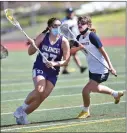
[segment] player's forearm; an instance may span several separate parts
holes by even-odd
[[[83,46],[80,46],[76,47],[72,47],[70,50],[70,54],[73,54],[82,49],[83,49]]]
[[[55,66],[64,66],[68,65],[69,59],[67,60],[65,60],[54,62],[55,64]]]
[[[72,49],[71,47],[70,53],[72,54],[82,49],[79,47],[73,47]]]
[[[106,52],[104,55],[104,57],[107,62],[109,66],[109,68],[112,68],[113,67],[109,57]]]
[[[107,62],[110,69],[111,68],[113,67],[109,57],[105,50],[103,49],[101,50],[100,51]]]

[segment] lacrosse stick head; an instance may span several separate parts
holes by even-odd
[[[21,29],[19,22],[15,19],[14,14],[13,16],[14,10],[12,9],[5,9],[4,11],[7,19],[14,25],[18,28]]]
[[[7,19],[13,24],[15,25],[14,21],[15,23],[15,19],[13,15],[14,12],[13,9],[5,9],[4,11]]]
[[[75,36],[69,28],[68,24],[63,24],[59,27],[60,33],[60,34],[67,38],[67,39],[72,40],[76,40],[76,37]]]
[[[8,56],[8,52],[7,48],[6,48],[2,45],[1,44],[0,55],[0,59],[6,58]]]

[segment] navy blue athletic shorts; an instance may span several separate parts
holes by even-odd
[[[49,80],[55,87],[55,85],[57,81],[57,76],[59,75],[55,75],[51,76],[50,74],[50,76],[42,70],[40,69],[35,68],[34,70],[33,68],[33,77],[35,77],[39,75],[41,75],[47,80]]]
[[[97,83],[101,83],[107,80],[109,75],[109,73],[102,74],[92,73],[89,71],[89,78],[97,82]]]

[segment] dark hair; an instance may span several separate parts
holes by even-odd
[[[41,33],[45,33],[50,29],[48,27]]]
[[[90,16],[83,16],[82,18],[82,16],[78,18],[78,21],[81,21],[82,20],[89,25],[91,23],[92,26],[92,21]],[[89,27],[89,30],[95,33],[96,33],[96,29],[94,28]]]
[[[41,33],[45,33],[49,30],[49,26],[50,28],[54,22],[54,21],[59,20],[60,22],[60,19],[56,18],[50,18],[47,23],[48,27]]]

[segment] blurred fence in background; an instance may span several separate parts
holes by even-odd
[[[5,17],[4,13],[4,9],[9,8],[15,9],[14,10],[14,14],[18,20],[21,20],[21,24],[24,28],[25,27],[46,21],[47,21],[49,15],[50,16],[54,14],[57,14],[58,17],[62,15],[60,14],[64,12],[66,8],[71,7],[73,7],[75,9],[85,2],[31,2],[33,1],[29,2],[23,1],[22,2],[18,1],[13,2],[9,1],[10,2],[5,1],[3,2],[1,2],[1,34],[3,34],[7,32],[11,31],[15,29],[12,25],[8,24],[8,22]]]
[[[7,20],[4,14],[4,9],[9,8],[10,8],[14,9],[16,18],[18,19],[21,24],[23,28],[35,25],[39,23],[42,23],[48,20],[51,16],[55,16],[61,18],[63,18],[65,14],[64,13],[65,9],[69,7],[71,7],[75,9],[76,16],[77,15],[86,15],[86,14],[91,16],[100,14],[104,14],[109,13],[120,10],[125,10],[126,6],[126,2],[82,2],[64,2],[66,1],[58,2],[37,2],[29,1],[31,2],[25,1],[18,1],[16,2],[12,1],[6,2],[8,1],[3,1],[5,2],[1,2],[1,34],[4,34],[11,31],[15,30],[15,27],[10,24]]]

